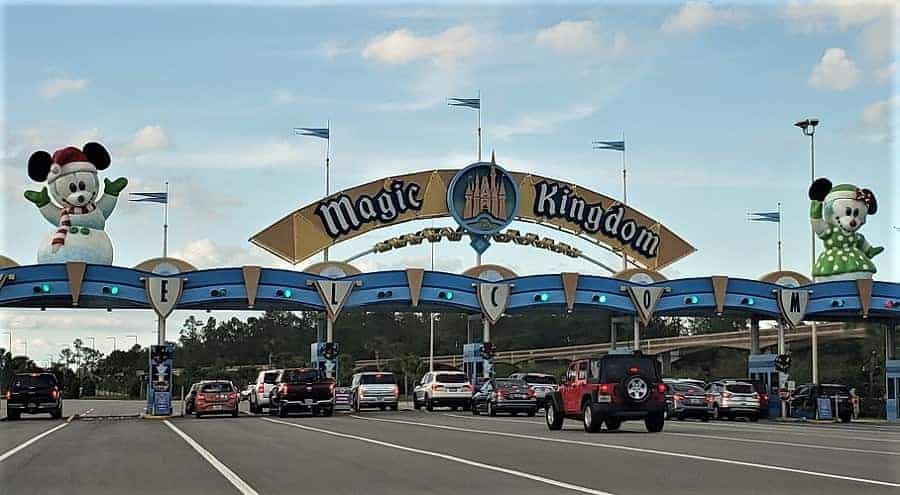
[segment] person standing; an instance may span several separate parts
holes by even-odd
[[[859,419],[860,405],[860,401],[855,388],[850,388],[850,398],[852,409],[852,416],[854,420]]]

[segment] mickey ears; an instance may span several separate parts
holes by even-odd
[[[872,215],[876,213],[878,208],[876,197],[872,191],[864,188],[862,191],[866,197],[867,211],[868,215]]]
[[[811,184],[808,193],[810,200],[823,201],[832,188],[832,184],[831,181],[825,178],[818,178]]]
[[[51,155],[45,151],[37,151],[31,155],[28,161],[28,174],[31,179],[37,182],[44,182],[47,178],[53,161]]]
[[[109,167],[111,160],[109,153],[100,143],[94,142],[89,142],[84,145],[83,152],[89,161],[99,170],[104,170]]]

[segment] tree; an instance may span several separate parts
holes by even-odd
[[[424,372],[425,364],[421,356],[413,353],[407,353],[391,361],[390,366],[394,373],[402,377],[404,385],[404,394],[409,396],[409,384],[414,381]]]

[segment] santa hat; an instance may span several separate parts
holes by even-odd
[[[862,201],[867,205],[867,214],[874,214],[877,210],[877,202],[873,193],[869,189],[861,188],[852,184],[840,184],[832,187],[830,191],[826,194],[824,201],[827,203],[840,199],[848,199]]]
[[[98,169],[94,164],[90,162],[84,152],[75,147],[70,146],[59,150],[54,153],[52,157],[52,164],[47,176],[47,182],[52,183],[61,176],[77,172],[86,172],[97,173]]]

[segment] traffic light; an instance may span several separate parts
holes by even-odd
[[[751,306],[755,305],[755,299],[752,297],[745,297],[741,299],[741,304],[749,306]]]
[[[454,296],[454,295],[452,291],[442,291],[438,293],[439,298],[447,300],[452,300]]]
[[[39,285],[33,286],[33,292],[36,293],[48,293],[51,291],[51,287],[49,283],[44,283]]]
[[[684,304],[691,305],[695,305],[699,303],[699,299],[697,296],[693,295],[689,296],[684,299]]]
[[[278,297],[287,298],[291,298],[292,296],[292,290],[288,288],[284,288],[276,290],[276,296]]]
[[[333,342],[324,342],[322,352],[324,358],[329,361],[334,360],[337,356],[339,352],[339,348],[337,343]]]
[[[835,307],[836,308],[845,306],[845,302],[844,299],[833,299],[831,303],[831,307]]]
[[[597,303],[604,304],[607,302],[607,296],[604,294],[597,294],[593,296],[592,301]]]
[[[781,354],[776,356],[775,361],[775,367],[776,371],[782,372],[786,372],[790,369],[791,361],[791,356],[787,354]]]
[[[118,295],[119,291],[119,287],[117,286],[103,286],[101,290],[101,292],[105,295],[110,295],[114,296]]]
[[[227,295],[227,289],[223,288],[219,288],[217,289],[212,289],[210,292],[210,296],[213,297],[223,297]]]
[[[380,291],[376,294],[379,299],[384,298],[388,298],[392,297],[393,293],[390,289],[386,291]]]
[[[482,344],[481,355],[483,359],[490,360],[495,356],[496,352],[496,346],[491,342],[487,342]]]
[[[534,296],[534,302],[542,302],[540,303],[547,302],[549,299],[549,294],[545,293],[539,293]]]

